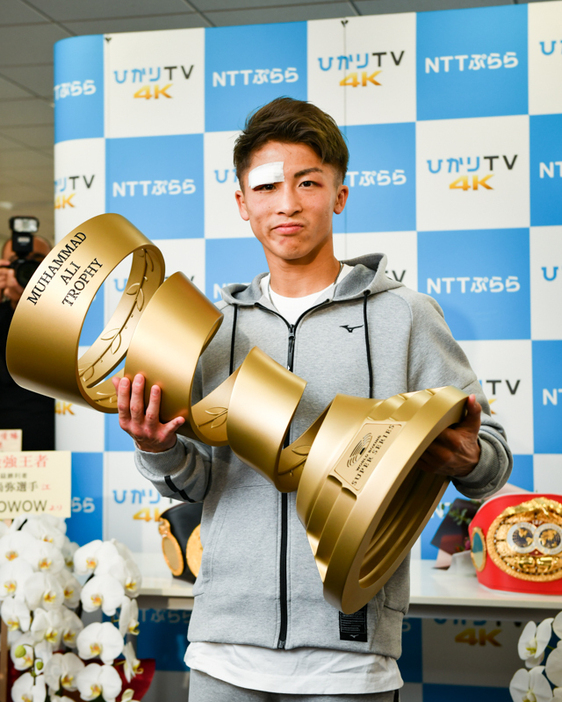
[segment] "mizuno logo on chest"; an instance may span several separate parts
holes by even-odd
[[[344,328],[345,329],[350,333],[351,333],[356,329],[364,327],[362,326],[364,325],[352,326],[354,327],[347,325],[340,325],[340,328]]]

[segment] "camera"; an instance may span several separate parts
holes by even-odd
[[[39,225],[39,220],[34,217],[15,216],[10,218],[9,223],[12,234],[12,249],[17,258],[10,263],[9,267],[14,269],[16,280],[23,289],[32,277],[39,265],[38,261],[30,260],[26,257],[33,252],[33,246],[34,234],[38,231]]]

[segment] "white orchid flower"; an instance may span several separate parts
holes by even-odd
[[[65,519],[53,516],[44,513],[39,515],[32,515],[22,520],[20,527],[21,528],[27,523],[36,522],[42,525],[43,528],[50,531],[55,530],[60,531],[63,535],[66,534],[67,528]]]
[[[123,543],[115,539],[111,539],[111,543],[113,543],[117,549],[122,558],[127,561],[135,561],[132,551]]]
[[[122,687],[121,678],[115,669],[109,665],[101,665],[93,663],[85,667],[77,676],[77,684],[81,699],[88,701],[93,700],[103,695],[104,702],[114,702],[121,691]]]
[[[537,666],[529,671],[523,668],[516,671],[510,683],[509,688],[510,693],[514,702],[550,702],[552,694],[550,685],[543,674],[544,666]]]
[[[77,689],[77,676],[80,671],[84,669],[85,665],[81,659],[73,653],[55,653],[51,658],[45,667],[44,672],[45,678],[51,693],[56,693],[61,687],[66,690],[73,691]]]
[[[140,591],[142,580],[142,576],[140,570],[135,562],[129,559],[125,564],[125,580],[124,585],[127,595],[132,598],[137,597]]]
[[[129,548],[124,544],[112,538],[112,542],[127,565],[128,569],[125,575],[126,579],[124,585],[130,597],[136,597],[138,593],[132,594],[130,592],[140,589],[141,579],[141,575],[133,554]],[[134,582],[138,580],[138,584]]]
[[[95,576],[109,575],[124,583],[125,575],[125,561],[120,554],[114,543],[110,541],[107,541],[102,543],[96,553],[97,563],[95,571]]]
[[[8,630],[7,634],[8,646],[11,647],[15,645],[19,638],[20,637],[21,637],[23,632],[19,629],[15,629],[13,630]]]
[[[124,589],[120,582],[115,578],[110,575],[95,575],[92,579],[87,582],[82,589],[81,594],[81,601],[86,612],[93,612],[101,607],[102,611],[108,616],[113,616],[121,603],[124,595]]]
[[[31,575],[24,584],[24,592],[27,603],[31,610],[41,607],[47,610],[61,606],[64,602],[64,591],[57,578],[53,575],[38,572]]]
[[[101,540],[93,540],[93,541],[77,549],[74,553],[74,572],[78,575],[91,575],[96,570],[98,563],[98,559],[97,554],[103,543]]]
[[[34,647],[34,641],[33,637],[30,633],[26,633],[19,636],[17,640],[12,645],[10,649],[10,656],[16,670],[20,671],[29,669],[33,666],[35,658]]]
[[[139,568],[133,560],[128,560],[119,555],[113,544],[107,544],[115,550],[113,559],[109,557],[109,552],[107,553],[108,557],[104,559],[100,559],[98,567],[96,569],[96,575],[109,574],[121,582],[129,597],[136,597],[140,589],[142,578]]]
[[[25,558],[32,566],[34,571],[43,572],[47,572],[53,574],[59,573],[65,566],[64,558],[60,550],[52,543],[40,540],[35,540],[34,544],[30,548],[25,554]]]
[[[520,636],[518,644],[518,653],[521,659],[524,660],[527,668],[531,668],[541,663],[544,657],[544,652],[550,640],[552,633],[552,626],[553,618],[548,618],[542,621],[537,628],[535,623],[531,621],[527,623]]]
[[[65,560],[66,565],[69,569],[73,569],[74,565],[74,554],[79,547],[79,545],[75,542],[71,542],[69,538],[65,535],[63,546],[61,550],[63,556]]]
[[[12,561],[24,557],[26,552],[35,545],[35,539],[29,534],[18,531],[10,532],[0,538],[0,563],[2,564],[6,561]]]
[[[21,532],[29,534],[37,539],[51,543],[59,550],[63,548],[66,525],[63,532],[60,522],[57,518],[45,518],[44,515],[40,517],[30,518],[25,522],[21,528]]]
[[[50,660],[53,654],[52,646],[46,641],[42,641],[39,643],[34,645],[35,662],[34,660],[36,676],[42,674],[43,670],[45,666]]]
[[[31,565],[21,558],[17,558],[11,561],[5,561],[0,568],[0,601],[9,596],[20,595],[24,591],[27,583],[33,575],[33,570]]]
[[[132,600],[125,596],[121,603],[121,609],[119,619],[119,630],[121,635],[124,636],[127,634],[138,635],[139,622],[138,619],[138,605],[136,601]]]
[[[551,682],[558,686],[562,686],[562,642],[559,642],[557,647],[550,653],[547,659],[545,669],[545,673]]]
[[[562,639],[562,612],[559,612],[557,616],[554,619],[552,624],[552,628],[554,632],[558,637],[558,638]]]
[[[112,663],[123,651],[123,640],[117,628],[109,622],[103,623],[94,623],[87,626],[77,637],[77,643],[78,655],[84,660],[100,657],[103,663],[108,664]]]
[[[73,612],[63,607],[63,612],[62,639],[65,645],[70,648],[76,648],[76,642],[78,634],[84,629],[84,625],[81,619]]]
[[[52,646],[53,650],[59,647],[63,632],[63,607],[56,607],[48,611],[38,608],[35,610],[32,624],[30,630],[36,642],[46,641]]]
[[[64,595],[64,602],[67,607],[74,609],[80,601],[80,597],[82,586],[78,580],[67,569],[63,568],[60,572],[57,573],[57,578],[63,589]]]
[[[44,676],[40,676],[35,678],[29,673],[25,673],[17,679],[12,686],[11,695],[13,702],[44,702],[46,698],[46,690]]]
[[[121,702],[138,702],[133,699],[134,697],[134,692],[132,688],[127,688],[123,693],[121,697]]]
[[[62,696],[62,697],[55,694],[51,694],[50,697],[50,702],[72,702],[74,701],[70,698],[66,696]]]
[[[553,689],[553,696],[550,702],[559,702],[562,698],[562,687],[557,687]],[[123,696],[122,699],[123,701]]]
[[[123,653],[125,658],[124,667],[124,674],[127,681],[128,682],[139,673],[140,662],[136,657],[134,648],[131,642],[128,642],[123,649]]]
[[[20,597],[7,597],[3,602],[0,611],[0,615],[2,620],[8,627],[11,631],[18,629],[24,632],[28,631],[31,623],[31,613],[24,599]]]

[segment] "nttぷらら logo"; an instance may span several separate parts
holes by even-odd
[[[94,35],[67,39],[57,42],[54,51],[54,78],[55,124],[55,142],[73,139],[104,137],[103,64],[103,35]]]
[[[131,94],[133,98],[149,100],[154,99],[172,99],[174,95],[174,82],[190,81],[194,68],[194,64],[180,65],[155,66],[128,68],[113,71],[112,80],[119,85],[125,85],[131,88]]]
[[[532,226],[557,225],[562,224],[562,115],[538,115],[530,117],[531,184],[531,222]]]
[[[527,229],[507,229],[503,230],[476,230],[468,232],[418,232],[418,273],[419,289],[435,298],[442,308],[453,335],[460,340],[491,339],[530,339],[530,308],[529,233]]]
[[[345,182],[351,190],[345,212],[334,219],[334,232],[405,231],[415,229],[415,124],[400,124],[349,126],[344,130],[348,140],[351,159]]]
[[[429,174],[450,174],[451,178],[447,188],[451,190],[474,191],[481,189],[489,191],[494,189],[492,178],[503,170],[512,171],[516,165],[518,154],[474,155],[469,156],[465,155],[456,157],[427,159],[427,167]]]
[[[164,239],[203,237],[203,135],[189,135],[112,139],[106,139],[106,197],[107,211],[116,212],[128,218],[149,238]]]
[[[533,363],[533,401],[535,453],[545,453],[549,454],[562,453],[562,433],[559,429],[562,425],[562,341],[558,340],[551,341],[532,341]]]
[[[417,18],[417,111],[419,120],[523,114],[527,113],[528,98],[527,89],[527,7],[513,6],[426,13],[420,13]]]
[[[256,108],[279,96],[288,96],[300,99],[307,99],[307,49],[306,22],[286,24],[215,28],[205,31],[205,64],[206,68],[205,93],[206,131],[221,131],[241,129],[248,114]]]

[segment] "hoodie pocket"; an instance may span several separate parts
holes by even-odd
[[[277,598],[277,567],[278,537],[277,533],[278,507],[277,493],[273,486],[261,485],[234,489],[224,493],[218,503],[204,545],[201,573],[201,584],[197,586],[196,594],[206,593],[215,597],[228,597],[235,602],[239,600],[248,602],[259,596]]]

